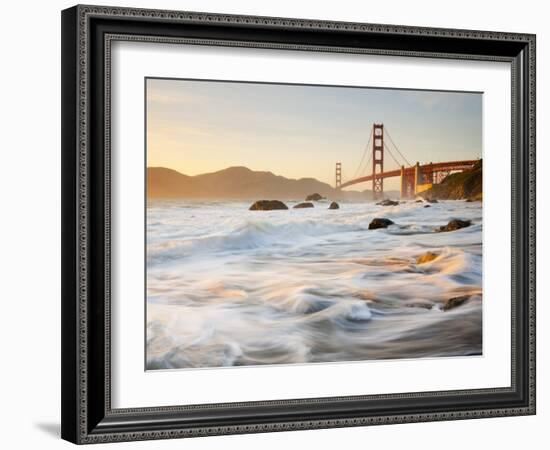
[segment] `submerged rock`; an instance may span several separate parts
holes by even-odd
[[[314,193],[309,195],[308,195],[305,200],[306,201],[318,201],[326,198],[322,196],[318,193]]]
[[[284,203],[278,200],[258,200],[250,206],[249,210],[287,210],[288,208]]]
[[[471,225],[471,221],[469,220],[453,219],[446,225],[440,227],[438,231],[443,232],[454,231],[463,228],[468,227]]]
[[[339,209],[340,208],[338,203],[337,203],[333,201],[334,202],[330,202],[332,203],[330,204],[328,209],[332,210],[337,209]]]
[[[416,264],[421,264],[429,262],[435,259],[439,256],[439,254],[432,252],[428,251],[428,252],[422,254],[416,257]]]
[[[429,208],[432,206],[430,205],[424,205],[424,208]]]
[[[416,308],[433,309],[431,308],[435,305],[434,304],[428,301],[415,301],[408,303],[404,306],[412,308]]]
[[[399,202],[390,200],[391,199],[385,199],[377,203],[376,204],[376,205],[385,206],[395,206],[399,204]]]
[[[463,304],[470,299],[470,295],[464,295],[462,296],[454,297],[447,300],[442,307],[443,311],[447,311]]]
[[[296,209],[307,208],[312,208],[314,207],[313,203],[309,202],[304,202],[297,204],[292,208]]]
[[[373,229],[386,228],[390,225],[394,224],[394,222],[389,219],[385,218],[375,218],[370,222],[369,226],[369,230]]]

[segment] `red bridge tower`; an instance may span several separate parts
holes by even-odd
[[[340,189],[341,187],[342,182],[341,169],[341,162],[337,162],[336,165],[335,181],[335,185],[336,189]]]
[[[383,167],[384,159],[384,125],[375,123],[373,126],[372,170],[372,183],[373,199],[380,199],[383,195],[383,177],[381,176],[384,171]]]

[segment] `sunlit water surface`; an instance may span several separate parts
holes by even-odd
[[[286,211],[249,211],[250,202],[199,202],[167,201],[149,201],[147,211],[147,369],[162,369],[323,362],[476,355],[482,352],[481,326],[482,322],[482,204],[459,201],[440,202],[428,208],[412,201],[395,206],[385,207],[369,203],[341,203],[339,210],[327,210],[328,203],[319,202],[314,209],[290,209]],[[453,218],[472,219],[472,226],[453,232],[438,233],[434,230]],[[470,301],[444,312],[441,306],[448,298],[471,294]],[[386,229],[368,230],[369,222],[376,217],[391,218],[396,224]],[[431,262],[416,265],[415,257],[427,251],[437,252],[439,256]],[[297,202],[287,201],[289,208]]]

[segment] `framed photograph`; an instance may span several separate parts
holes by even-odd
[[[77,444],[535,414],[535,35],[523,34],[90,6],[78,6],[62,11],[62,437]]]

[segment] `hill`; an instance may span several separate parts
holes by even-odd
[[[448,175],[440,184],[434,186],[430,189],[418,195],[427,198],[456,200],[461,199],[469,199],[475,201],[482,201],[482,160],[479,160],[472,169],[462,172]]]
[[[312,178],[291,179],[265,171],[254,171],[242,166],[228,168],[215,172],[192,176],[188,176],[171,169],[160,167],[147,167],[147,198],[179,198],[220,199],[304,199],[309,194],[318,193],[325,197],[333,199],[357,199],[367,200],[371,198],[371,191],[338,191],[328,184]]]

